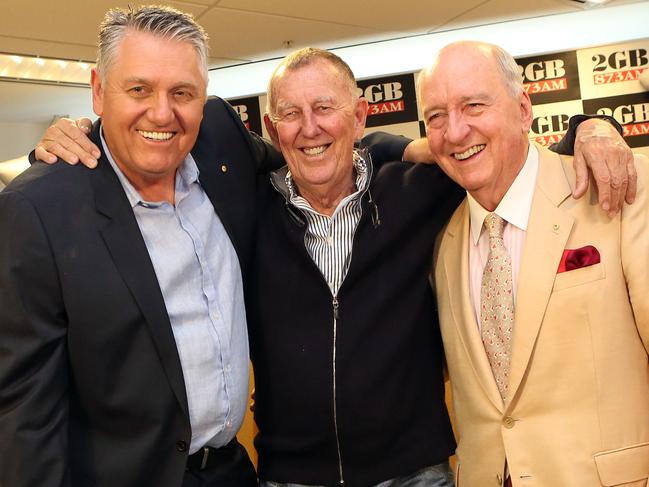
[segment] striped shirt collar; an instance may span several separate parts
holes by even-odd
[[[369,175],[368,164],[360,150],[354,149],[352,156],[353,166],[356,173],[356,191],[341,200],[334,213],[338,211],[338,209],[351,200],[357,199],[362,192],[368,187],[369,179]],[[296,206],[304,208],[305,206],[312,210],[311,206],[306,199],[300,196],[292,178],[291,171],[287,170],[284,180],[289,193],[289,200]]]

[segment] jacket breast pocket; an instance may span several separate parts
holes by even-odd
[[[594,460],[603,486],[608,487],[618,486],[624,484],[624,487],[646,487],[649,476],[649,442],[618,449],[600,452],[594,455]]]
[[[605,270],[602,263],[598,263],[594,265],[560,273],[556,275],[553,287],[553,292],[577,286],[601,279],[605,278]]]

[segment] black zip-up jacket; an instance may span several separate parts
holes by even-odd
[[[265,480],[324,485],[362,486],[413,473],[424,467],[445,461],[454,451],[455,445],[444,401],[443,356],[434,300],[428,279],[435,237],[465,194],[436,167],[392,162],[375,169],[368,190],[362,195],[362,216],[355,234],[349,270],[335,300],[304,245],[305,219],[300,211],[288,203],[282,174],[274,178],[280,192],[267,182],[260,190],[258,232],[248,305],[251,349],[256,378],[256,418],[260,431],[255,443],[259,453],[259,476]]]

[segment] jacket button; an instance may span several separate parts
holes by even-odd
[[[508,416],[503,419],[503,424],[505,428],[509,429],[513,428],[515,424],[515,420],[511,417]]]
[[[176,442],[176,447],[179,452],[186,452],[188,449],[187,443],[185,441],[181,440],[180,440]]]

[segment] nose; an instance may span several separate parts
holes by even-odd
[[[321,131],[317,116],[315,115],[313,111],[309,110],[304,112],[302,117],[301,124],[301,130],[302,134],[306,137],[314,137],[318,135]]]
[[[149,120],[158,126],[164,126],[172,122],[175,116],[173,103],[165,93],[161,93],[151,97],[151,104],[148,110],[148,116]]]
[[[470,132],[470,128],[464,119],[463,115],[461,114],[451,112],[449,114],[445,133],[445,137],[448,142],[455,144],[459,144],[464,141]]]

